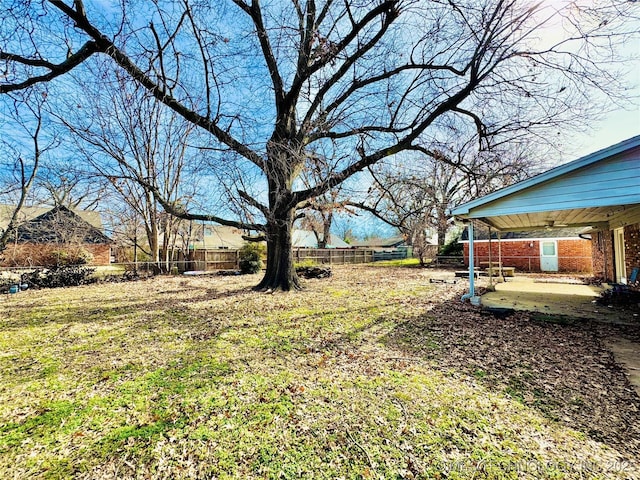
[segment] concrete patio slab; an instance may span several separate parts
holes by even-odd
[[[627,339],[619,337],[611,337],[604,342],[613,353],[616,361],[624,366],[626,374],[639,397],[640,397],[640,345]]]
[[[610,308],[594,302],[604,290],[602,287],[564,282],[553,283],[553,278],[542,280],[538,278],[516,276],[503,283],[495,284],[495,291],[484,294],[481,300],[483,306],[489,308],[509,308],[555,315],[562,315],[578,318],[582,318],[610,323],[625,323],[638,324],[640,319],[631,312]]]

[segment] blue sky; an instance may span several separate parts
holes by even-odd
[[[607,115],[605,119],[595,124],[592,132],[587,132],[573,139],[569,138],[565,139],[565,143],[575,142],[576,151],[572,152],[575,158],[588,154],[640,134],[640,107],[637,105],[629,109],[619,109]],[[565,160],[570,160],[573,158],[568,158]]]
[[[620,65],[619,72],[628,89],[620,95],[624,98],[621,105],[614,105],[611,101],[607,101],[611,106],[611,111],[605,112],[602,119],[588,119],[587,124],[589,128],[582,134],[569,134],[560,139],[563,152],[562,162],[570,161],[640,134],[640,38],[637,34],[640,30],[640,21],[637,15],[627,31],[635,31],[636,35],[630,37],[623,43],[618,45],[618,53],[627,58],[626,62]],[[553,19],[544,33],[542,42],[555,42],[569,34],[566,29],[567,25],[558,17]],[[568,0],[544,0],[547,6],[543,11],[552,11]],[[590,1],[581,1],[586,5]]]

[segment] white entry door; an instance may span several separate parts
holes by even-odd
[[[615,271],[615,278],[617,283],[627,284],[625,259],[624,228],[619,228],[614,230],[614,249]]]
[[[540,265],[542,271],[554,272],[558,272],[558,262],[557,241],[553,240],[546,240],[544,241],[540,241]]]

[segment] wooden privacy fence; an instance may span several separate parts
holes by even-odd
[[[310,261],[317,264],[355,264],[368,263],[374,261],[374,250],[370,249],[324,249],[302,248],[296,248],[293,250],[294,262],[299,263],[306,261]]]
[[[371,249],[324,249],[302,248],[293,248],[294,263],[301,263],[306,261],[318,264],[356,264],[367,263],[379,260],[378,253]],[[221,250],[197,250],[191,252],[191,260],[187,262],[189,264],[189,269],[206,271],[217,270],[231,270],[239,268],[239,254],[237,250],[232,250],[225,249]]]
[[[221,249],[217,250],[196,250],[191,252],[192,265],[191,269],[195,270],[207,271],[214,270],[231,270],[239,268],[239,254],[238,250]]]
[[[382,260],[399,259],[407,258],[407,249],[393,249],[382,251],[377,251],[373,249],[361,248],[333,249],[293,248],[293,258],[295,263],[311,262],[315,264],[324,264],[331,265],[368,263]],[[233,270],[239,268],[239,254],[237,250],[224,249],[208,250],[201,249],[190,252],[190,259],[186,260],[180,259],[179,271],[190,270],[210,271],[215,270]]]

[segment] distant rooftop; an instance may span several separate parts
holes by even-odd
[[[55,207],[47,206],[43,206],[41,207],[24,207],[20,210],[18,220],[21,222],[31,220],[52,210]],[[95,211],[72,210],[74,214],[75,214],[91,225],[102,231],[103,228],[101,217],[99,212]],[[0,231],[7,227],[14,210],[16,206],[12,205],[0,204]]]
[[[351,246],[361,247],[378,248],[386,247],[388,248],[395,247],[401,245],[405,243],[404,237],[398,235],[398,236],[389,237],[385,238],[377,237],[373,237],[368,239],[360,240],[355,240],[351,242]]]
[[[110,239],[97,228],[69,209],[61,206],[50,209],[40,215],[20,223],[16,231],[16,238],[21,242],[40,243],[66,243],[107,244],[111,243]]]

